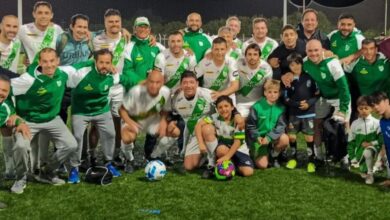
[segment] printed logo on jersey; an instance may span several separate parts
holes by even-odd
[[[333,41],[331,46],[335,48],[336,46],[337,48],[337,41]]]
[[[321,78],[324,79],[326,78],[326,73],[321,72]]]
[[[47,93],[47,90],[45,88],[41,87],[37,90],[37,94],[41,96]]]
[[[60,87],[62,85],[62,81],[58,80],[59,81],[56,81],[58,87]]]
[[[199,46],[203,47],[204,45],[205,44],[201,41],[197,42],[199,43]]]
[[[345,45],[345,51],[349,51],[350,50],[350,46],[349,45]]]
[[[155,52],[151,52],[152,57],[156,57],[156,53]]]
[[[381,71],[381,73],[384,69],[384,67],[385,66],[382,65],[378,66],[379,71]]]
[[[311,80],[309,80],[306,82],[306,86],[309,88],[310,88],[312,84]]]
[[[83,88],[85,91],[92,91],[93,89],[93,87],[89,84]]]
[[[139,54],[137,55],[135,60],[138,61],[143,61],[143,58],[141,54]]]
[[[360,74],[368,74],[368,72],[364,67],[360,72]]]

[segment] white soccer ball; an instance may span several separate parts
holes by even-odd
[[[167,173],[165,164],[159,160],[153,160],[148,163],[145,168],[145,174],[147,179],[153,181],[157,180],[161,180],[166,174]]]

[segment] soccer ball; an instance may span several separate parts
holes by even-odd
[[[235,167],[232,161],[228,160],[226,161],[224,161],[216,166],[215,167],[215,175],[218,180],[228,180],[232,179],[235,174]]]
[[[163,162],[162,162],[159,160],[153,160],[148,163],[145,168],[145,174],[147,179],[151,181],[160,180],[166,175],[167,171],[166,172],[166,167]]]

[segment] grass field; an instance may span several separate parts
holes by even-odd
[[[307,174],[304,167],[295,170],[279,169],[271,169],[264,171],[257,170],[254,176],[249,178],[237,177],[230,181],[202,180],[199,173],[180,174],[176,169],[168,170],[167,176],[161,182],[150,182],[145,180],[143,170],[139,170],[133,174],[116,178],[111,185],[104,186],[82,183],[77,185],[53,186],[36,183],[30,183],[23,194],[17,195],[8,192],[14,181],[2,181],[0,188],[0,201],[6,202],[9,207],[4,210],[0,211],[0,219],[315,219],[390,219],[390,190],[382,188],[376,184],[385,178],[382,173],[373,186],[367,186],[358,174],[346,172],[333,168],[328,172],[323,169],[315,174]],[[160,210],[160,214],[149,213],[148,210]],[[1,171],[3,166],[1,156],[0,163]]]

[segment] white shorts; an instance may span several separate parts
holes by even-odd
[[[185,158],[187,156],[198,154],[200,154],[200,151],[198,141],[196,137],[197,136],[192,135],[188,135],[185,139],[184,144],[184,149],[185,149],[184,153]]]
[[[253,105],[256,102],[248,102],[244,103],[237,103],[237,109],[239,113],[240,113],[242,117],[247,118],[249,114],[250,110],[250,109]]]
[[[136,131],[137,135],[141,132],[144,132],[151,135],[155,135],[158,133],[160,122],[160,117],[158,116],[151,116],[153,117],[149,117],[143,120],[138,121],[136,122],[140,125],[140,129]],[[125,124],[122,120],[122,127],[127,126],[127,124]]]

